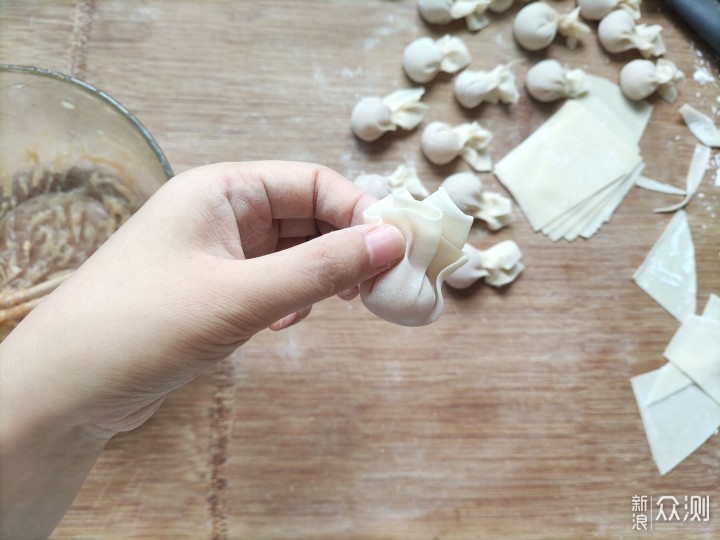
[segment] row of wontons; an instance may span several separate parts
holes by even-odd
[[[591,30],[579,20],[579,15],[592,19],[602,19],[597,32],[601,43],[608,52],[619,52],[635,48],[645,57],[662,54],[664,49],[660,35],[661,27],[634,24],[639,15],[639,0],[580,0],[580,6],[563,16],[542,1],[530,4],[519,11],[512,26],[516,41],[527,50],[539,50],[549,45],[559,33],[567,38],[568,47],[577,47],[581,35]],[[369,142],[379,139],[384,133],[398,128],[413,129],[421,122],[428,107],[420,102],[424,88],[400,89],[384,98],[374,97],[362,99],[353,110],[352,129],[359,138]],[[460,155],[477,171],[492,171],[488,148],[492,135],[475,122],[453,127],[443,122],[432,122],[424,129],[421,146],[424,154],[433,163],[445,165]],[[437,40],[427,37],[416,40],[407,46],[403,55],[403,69],[412,81],[423,84],[431,82],[440,72],[457,73],[470,65],[471,59],[468,49],[459,37],[447,35]],[[492,285],[501,286],[513,281],[522,270],[521,253],[515,242],[503,242],[483,252],[466,243],[464,249],[471,261],[445,278],[450,285],[463,289],[482,277]],[[484,220],[493,231],[511,222],[511,201],[499,194],[483,192],[481,180],[473,173],[459,173],[446,179],[441,187],[458,208],[468,215]],[[455,97],[462,106],[472,109],[482,103],[517,103],[519,96],[514,76],[508,64],[496,66],[492,71],[463,71],[455,80]],[[532,67],[528,72],[525,82],[529,95],[540,101],[551,101],[565,97],[578,97],[587,91],[588,86],[585,73],[580,69],[568,70],[555,60],[545,60]],[[664,89],[672,89],[683,76],[672,63],[662,60],[657,65],[641,59],[625,67],[622,77],[630,99],[643,99],[659,88],[663,97],[675,99]],[[512,1],[447,0],[432,2],[420,0],[420,14],[430,22],[444,24],[462,13],[471,29],[477,30],[485,26],[480,17],[486,9],[501,11],[510,7]],[[418,200],[427,197],[428,193],[411,168],[401,166],[389,176],[363,175],[355,182],[380,198],[397,189],[406,188]],[[434,19],[438,12],[428,8],[431,3],[436,8],[447,8],[444,16]]]
[[[640,0],[579,0],[579,6],[563,16],[545,2],[535,2],[526,6],[518,12],[513,25],[513,32],[519,44],[529,50],[538,50],[548,46],[559,33],[566,37],[569,47],[577,46],[581,35],[591,30],[577,18],[581,15],[591,20],[602,19],[598,27],[598,36],[601,44],[608,52],[615,53],[637,48],[644,57],[661,55],[666,51],[660,35],[661,25],[639,25],[634,22],[640,15]],[[383,98],[369,97],[361,99],[354,108],[351,122],[352,130],[360,139],[369,142],[379,139],[384,133],[398,129],[414,129],[422,120],[428,107],[419,101],[425,91],[421,88],[399,90]],[[454,127],[442,122],[433,122],[423,131],[422,150],[430,161],[436,164],[445,164],[462,155],[475,170],[490,170],[491,165],[487,151],[492,135],[475,122]],[[439,72],[455,73],[467,67],[471,61],[469,51],[460,38],[448,35],[436,40],[426,37],[414,41],[406,47],[403,56],[403,68],[410,79],[421,84],[431,82]],[[466,108],[473,108],[484,102],[512,104],[518,101],[519,95],[510,63],[497,66],[489,71],[464,70],[455,80],[454,91],[457,101]],[[677,95],[675,85],[684,80],[684,76],[671,61],[661,59],[655,64],[649,60],[638,59],[630,62],[621,71],[620,86],[627,97],[634,100],[644,99],[656,91],[666,100],[674,101]],[[543,60],[530,69],[525,82],[530,95],[541,102],[582,95],[587,89],[583,70],[568,70],[555,60]],[[489,0],[419,0],[420,13],[430,23],[443,24],[464,16],[470,28],[477,30],[486,26],[478,23],[487,9],[500,12],[508,9],[513,2]]]

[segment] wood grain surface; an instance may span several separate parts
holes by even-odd
[[[492,538],[720,538],[720,441],[716,436],[666,477],[660,477],[651,458],[628,378],[663,365],[662,352],[679,324],[630,281],[632,275],[671,217],[650,211],[675,199],[635,188],[606,226],[592,240],[555,244],[533,232],[515,207],[516,223],[495,234],[476,224],[469,240],[480,248],[508,238],[521,245],[527,270],[515,284],[502,292],[480,285],[461,293],[446,290],[446,312],[436,324],[421,328],[399,328],[374,317],[357,301],[328,300],[316,306],[307,322],[278,334],[263,332],[216,369],[170,397],[153,419],[141,428],[112,440],[53,538],[384,538],[441,539]],[[414,1],[170,0],[3,0],[0,4],[0,61],[69,71],[112,94],[137,115],[159,141],[176,172],[220,160],[282,159],[321,162],[354,179],[361,172],[389,172],[401,163],[414,163],[429,188],[465,165],[431,166],[419,152],[420,131],[392,134],[368,146],[349,133],[350,111],[360,95],[381,95],[410,84],[401,71],[402,48],[415,37],[452,32],[465,38],[477,70],[520,57],[515,70],[520,82],[531,63],[546,56],[612,79],[634,54],[607,57],[591,34],[572,52],[558,40],[544,53],[525,55],[515,45],[509,28],[515,8],[475,35],[458,23],[439,28],[422,23]],[[662,24],[669,57],[689,76],[676,105],[659,101],[641,144],[649,177],[682,186],[695,142],[676,111],[686,101],[707,113],[717,104],[718,82],[702,85],[691,77],[699,66],[718,76],[717,63],[692,32],[668,12],[660,1],[643,2],[644,22]],[[462,111],[452,98],[451,77],[442,76],[427,88],[428,120],[457,123],[476,118],[496,136],[490,150],[497,161],[530,133],[559,106],[539,106],[524,94],[518,104]],[[712,169],[687,209],[697,253],[699,307],[720,287],[720,189],[712,185]],[[707,523],[657,524],[651,534],[632,531],[631,496],[710,495],[711,517]],[[503,190],[489,174],[482,177],[488,189]],[[552,2],[561,11],[572,2]]]

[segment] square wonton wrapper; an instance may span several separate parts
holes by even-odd
[[[665,357],[688,376],[703,390],[720,405],[720,320],[716,320],[710,317],[691,315],[685,320],[668,345],[664,353]]]
[[[650,405],[646,404],[651,390],[654,386],[660,370],[655,370],[632,378],[631,382],[653,458],[661,475],[665,475],[690,455],[715,433],[720,424],[720,405],[695,385],[690,385],[660,401]]]
[[[538,230],[598,193],[609,185],[622,179],[642,162],[635,143],[627,144],[627,138],[598,122],[596,116],[582,105],[571,100],[554,116],[500,162],[495,169],[495,173],[503,184],[514,196],[534,230]]]
[[[625,98],[617,85],[604,78],[588,76],[589,92],[583,96],[566,102],[558,111],[497,165],[495,172],[499,179],[513,194],[534,230],[540,229],[554,241],[562,237],[571,242],[579,236],[589,238],[610,218],[632,186],[628,182],[628,175],[637,176],[641,170],[638,142],[644,131],[652,111],[652,106],[645,102],[633,102]],[[544,177],[534,172],[539,160],[544,166],[553,161],[557,163],[560,155],[565,165],[574,163],[577,168],[581,162],[593,172],[597,183],[591,186],[586,183],[583,175],[567,171],[558,173],[564,178]],[[580,154],[573,160],[564,142],[552,141],[559,137],[582,138],[593,147],[582,152],[578,146],[573,150]],[[627,157],[626,167],[614,168],[615,174],[601,166],[597,169],[596,162],[601,156],[613,160],[619,151]],[[568,193],[573,197],[569,201],[561,196]],[[558,190],[553,193],[542,194],[543,190]],[[524,191],[528,185],[533,193],[528,194]],[[584,120],[577,119],[579,113]],[[553,160],[545,158],[554,155]]]
[[[633,276],[634,282],[681,323],[689,316],[695,313],[697,288],[694,246],[685,212],[681,210],[676,213]]]

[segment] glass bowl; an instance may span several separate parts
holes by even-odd
[[[73,77],[39,68],[0,64],[0,340],[38,303],[77,268],[174,173],[157,143],[135,116],[109,95]]]

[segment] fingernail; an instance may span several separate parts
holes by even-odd
[[[279,331],[290,326],[294,322],[297,317],[297,313],[293,313],[286,316],[272,324],[269,328],[274,331]]]
[[[405,246],[405,240],[401,232],[396,227],[388,225],[383,225],[373,229],[365,235],[365,242],[369,253],[372,268],[376,269],[386,267],[397,260],[403,255]]]
[[[352,300],[358,295],[359,291],[357,286],[356,286],[341,292],[337,295],[343,300]]]

